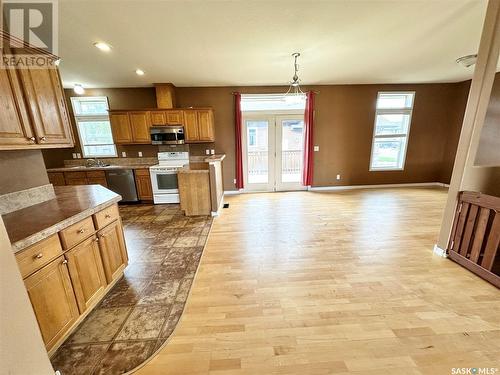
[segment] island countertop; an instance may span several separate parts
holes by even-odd
[[[82,185],[78,186],[58,186],[54,187],[56,198],[6,214],[2,217],[9,237],[11,242],[13,251],[17,252],[37,242],[42,240],[59,231],[121,200],[121,196],[99,185]]]

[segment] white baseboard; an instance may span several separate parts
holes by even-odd
[[[427,182],[425,183],[413,183],[391,184],[365,185],[357,185],[335,186],[309,187],[307,191],[332,191],[343,190],[366,189],[389,188],[420,187],[429,187],[433,186],[444,187],[449,187],[449,185],[438,182]]]
[[[441,257],[447,258],[447,255],[446,250],[441,249],[436,243],[434,246],[433,253]]]
[[[237,195],[242,193],[242,191],[240,190],[232,190],[230,191],[224,191],[224,195]]]

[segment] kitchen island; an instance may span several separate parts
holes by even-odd
[[[5,226],[39,326],[47,350],[51,355],[65,339],[92,310],[121,277],[128,263],[128,257],[117,203],[122,197],[99,185],[63,186],[54,188],[55,197],[44,202],[32,205],[3,215]]]

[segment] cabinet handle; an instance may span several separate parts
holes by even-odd
[[[85,229],[83,228],[79,229],[78,232],[79,234],[83,234],[85,231]]]
[[[65,259],[65,260],[62,261],[62,264],[65,265],[69,262]]]
[[[46,141],[46,137],[45,136],[41,136],[43,137],[40,137],[40,141],[45,142]]]
[[[106,220],[107,219],[111,218],[111,215],[107,214],[105,216]]]
[[[36,139],[36,138],[32,136],[33,137],[28,137],[28,139],[31,143],[35,143]]]
[[[33,257],[36,259],[41,259],[43,257],[43,253],[40,253],[36,255]]]
[[[100,241],[99,240],[99,238],[97,237],[93,240],[96,242]]]

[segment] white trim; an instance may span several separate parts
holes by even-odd
[[[242,190],[232,190],[228,191],[224,191],[224,195],[238,195],[242,193]]]
[[[436,243],[434,246],[433,253],[438,256],[446,258],[448,257],[447,254],[446,250],[441,249]]]
[[[412,183],[390,184],[366,185],[356,185],[334,186],[308,187],[308,191],[330,191],[345,190],[366,189],[389,188],[419,187],[429,187],[433,186],[440,187],[448,187],[449,185],[443,183],[437,182],[426,182],[424,183]]]

